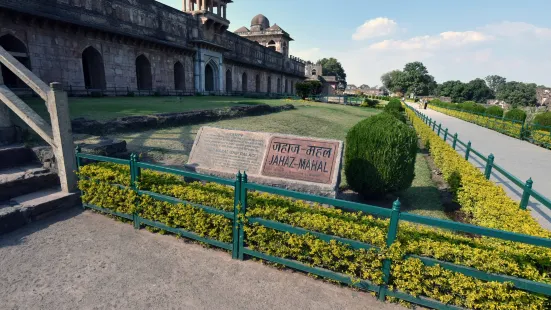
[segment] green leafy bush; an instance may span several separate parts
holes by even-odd
[[[345,163],[345,171],[348,183],[352,189],[365,197],[379,197],[387,193],[402,190],[409,187],[414,177],[414,167],[417,150],[417,138],[414,130],[400,121],[395,117],[387,113],[383,113],[367,119],[358,123],[348,132],[346,140]]]
[[[523,122],[525,121],[527,116],[526,112],[521,109],[515,108],[510,110],[505,113],[505,119],[518,121]]]
[[[364,107],[375,107],[379,102],[379,101],[375,99],[365,98],[364,99],[361,105],[359,106]]]
[[[389,111],[394,110],[399,112],[403,112],[405,110],[401,103],[399,99],[394,98],[392,99],[391,99],[385,107],[385,111]]]
[[[132,91],[128,91],[130,92],[127,92],[126,96],[129,97],[134,97],[135,95],[136,94]]]
[[[391,115],[397,119],[401,122],[405,124],[406,122],[406,118],[405,113],[394,110],[388,110],[390,111],[385,111],[382,113],[386,113],[390,115]]]
[[[551,129],[551,112],[545,112],[543,113],[537,114],[535,118],[534,119],[534,124],[538,125],[539,126],[543,126],[550,127]]]
[[[484,106],[480,105],[475,102],[471,101],[466,101],[457,105],[459,109],[470,112],[474,113],[478,113],[481,114],[485,113],[486,109]]]
[[[502,118],[504,113],[504,111],[501,107],[497,106],[490,106],[490,107],[486,109],[486,114],[490,116],[493,116],[498,118]]]
[[[307,81],[303,82],[299,82],[295,84],[295,88],[297,96],[301,97],[302,99],[306,99],[307,97],[320,94],[322,90],[323,86],[321,82],[319,81]]]

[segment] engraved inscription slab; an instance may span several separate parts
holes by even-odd
[[[328,142],[312,139],[286,138],[288,137],[273,136],[270,141],[262,170],[262,175],[320,183],[329,184],[332,182],[332,178],[336,164],[338,142]]]
[[[245,170],[252,174],[259,174],[262,161],[266,145],[267,135],[261,133],[257,133],[233,130],[228,130],[210,127],[202,127],[198,133],[189,160],[189,165],[192,166],[234,173]]]

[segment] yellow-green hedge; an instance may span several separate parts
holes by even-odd
[[[245,225],[246,241],[249,247],[268,254],[295,260],[380,284],[382,280],[382,259],[393,258],[391,279],[390,283],[392,287],[412,294],[425,296],[460,306],[478,309],[545,309],[549,307],[551,299],[512,288],[511,285],[481,281],[438,267],[426,267],[417,259],[401,259],[408,254],[415,254],[472,267],[488,272],[510,275],[541,282],[550,283],[551,251],[540,247],[522,245],[489,238],[473,238],[441,230],[400,222],[396,244],[390,249],[385,249],[385,244],[389,221],[360,213],[353,213],[264,193],[252,192],[248,194],[247,216],[264,218],[311,230],[369,243],[384,248],[381,252],[357,250],[336,242],[326,243],[310,235],[302,236],[279,232],[259,225]],[[106,163],[83,166],[80,172],[82,178],[78,185],[83,192],[83,202],[126,213],[131,213],[137,210],[142,217],[160,222],[172,227],[179,227],[213,239],[228,242],[232,240],[231,221],[220,216],[209,214],[193,206],[181,204],[175,205],[155,200],[147,196],[138,197],[132,192],[106,183],[129,185],[129,167]],[[187,183],[175,176],[144,170],[139,185],[142,189],[228,211],[233,210],[233,188],[211,183],[205,184],[195,182]]]

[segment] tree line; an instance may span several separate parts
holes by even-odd
[[[421,62],[413,62],[405,65],[404,70],[394,70],[386,73],[381,76],[381,81],[385,88],[394,93],[397,93],[402,96],[413,94],[416,96],[434,96],[451,97],[452,102],[459,103],[469,101],[484,103],[489,99],[496,99],[504,101],[514,107],[521,106],[533,106],[537,103],[536,94],[536,88],[545,86],[539,86],[534,83],[526,83],[514,81],[507,81],[506,78],[496,75],[489,75],[485,79],[477,78],[467,83],[456,80],[447,81],[440,84],[434,81],[434,77],[430,75],[425,65]]]

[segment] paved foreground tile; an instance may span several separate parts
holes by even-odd
[[[5,309],[404,309],[398,305],[379,302],[370,294],[316,280],[298,272],[278,270],[254,261],[243,262],[232,260],[229,254],[214,249],[210,249],[169,236],[154,234],[145,230],[135,231],[131,225],[118,222],[99,214],[73,209],[67,212],[45,220],[33,223],[21,229],[0,237],[0,308]]]

